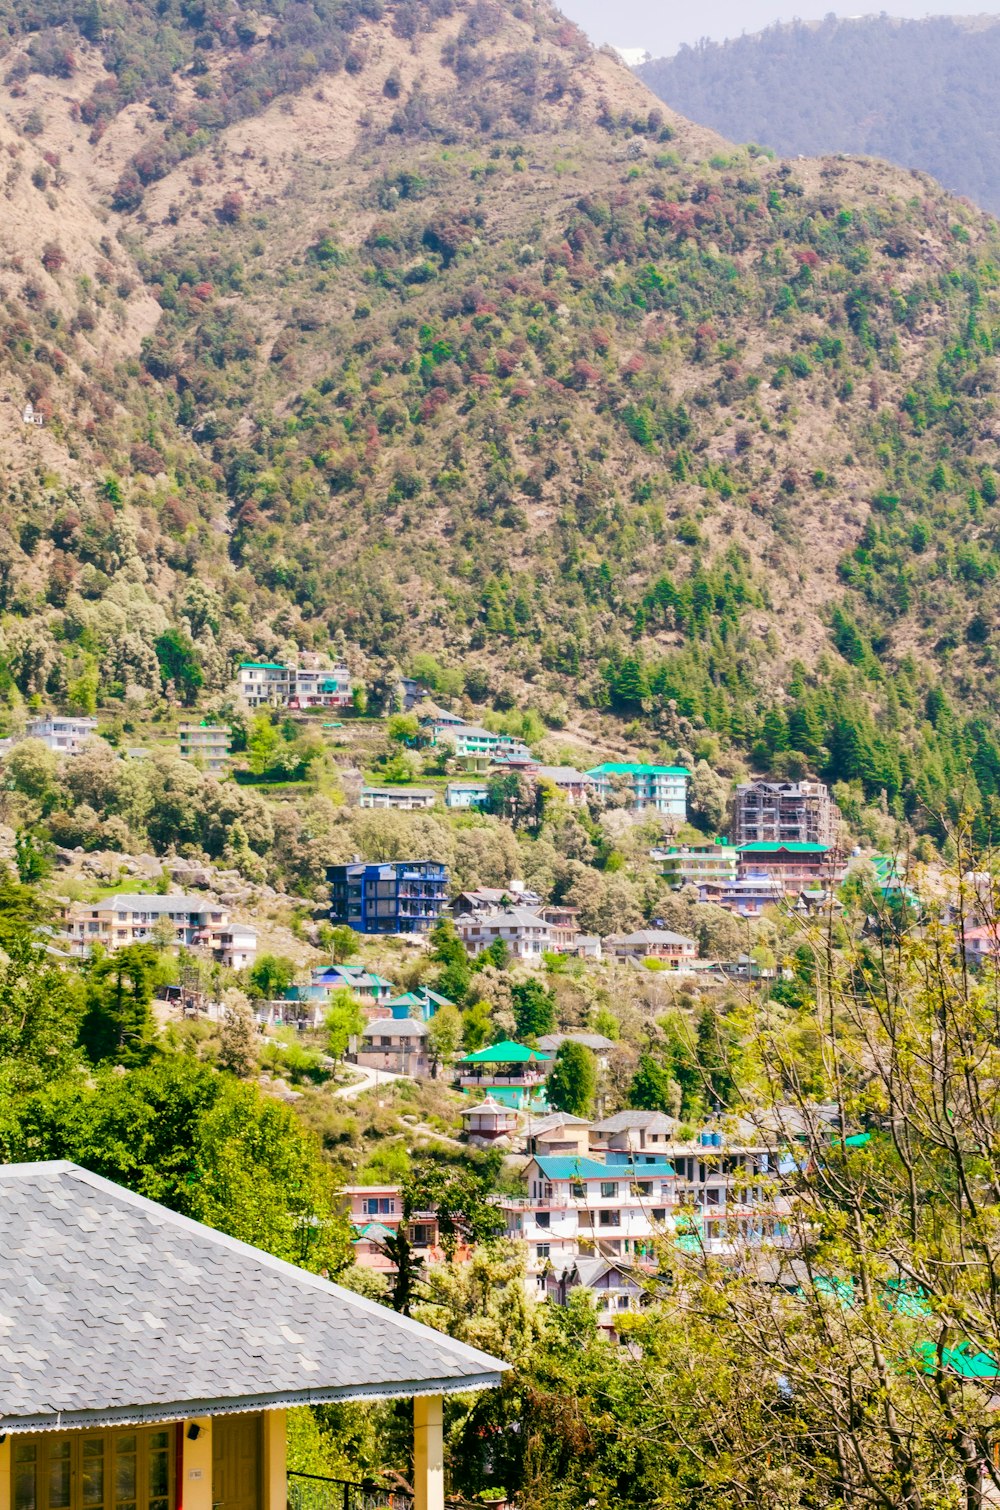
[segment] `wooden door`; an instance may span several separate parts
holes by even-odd
[[[261,1510],[261,1418],[259,1414],[236,1414],[214,1418],[212,1425],[213,1471],[213,1510]]]

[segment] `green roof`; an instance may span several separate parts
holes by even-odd
[[[954,1348],[943,1348],[941,1354],[941,1361],[944,1368],[964,1378],[995,1380],[1000,1372],[997,1361],[985,1352],[973,1349],[969,1343],[962,1343]],[[917,1343],[915,1349],[929,1373],[937,1367],[937,1348],[932,1341],[926,1339]]]
[[[246,663],[240,663],[239,669],[266,669],[285,670],[290,669],[281,663],[263,663],[250,662]]]
[[[532,1061],[548,1062],[551,1056],[530,1047],[507,1040],[467,1055],[456,1062],[463,1064],[481,1064],[522,1063]]]
[[[687,777],[691,774],[687,768],[674,766],[669,767],[645,763],[631,763],[605,762],[588,770],[585,774],[589,776],[604,774],[655,775],[674,775]]]
[[[755,841],[738,846],[739,853],[756,853],[783,850],[793,853],[809,853],[824,854],[828,852],[829,846],[811,842],[789,841]]]
[[[547,1180],[599,1178],[603,1180],[631,1181],[656,1175],[673,1177],[675,1173],[673,1166],[666,1159],[637,1166],[630,1164],[610,1164],[586,1157],[570,1156],[543,1156],[535,1158],[538,1168]]]

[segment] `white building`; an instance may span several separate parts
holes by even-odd
[[[51,751],[71,757],[79,754],[86,742],[96,735],[98,722],[96,718],[52,715],[33,719],[26,725],[26,737],[41,740]]]
[[[662,766],[644,763],[606,762],[585,772],[593,784],[595,795],[606,802],[614,794],[619,777],[630,795],[629,808],[640,813],[649,809],[685,822],[687,814],[687,786],[690,774],[686,768]]]
[[[255,961],[257,949],[257,932],[252,927],[231,922],[227,908],[213,898],[185,894],[162,895],[137,893],[119,895],[97,903],[68,903],[63,910],[63,925],[72,955],[86,957],[95,943],[112,952],[129,945],[152,942],[157,922],[165,919],[173,926],[175,947],[206,951],[221,963],[233,969],[245,968]]]
[[[550,925],[536,913],[524,907],[511,907],[498,911],[459,916],[455,921],[456,931],[470,954],[475,957],[499,939],[505,943],[512,958],[532,962],[540,961],[542,954],[553,949]]]
[[[548,1269],[565,1267],[580,1256],[619,1257],[654,1260],[655,1240],[670,1233],[676,1201],[674,1169],[664,1160],[613,1166],[589,1157],[534,1156],[525,1169],[529,1193],[524,1197],[501,1196],[498,1201],[506,1216],[508,1236],[525,1243],[528,1275],[543,1289]]]
[[[738,853],[734,845],[713,843],[702,845],[688,845],[671,847],[664,852],[658,850],[653,857],[663,860],[663,876],[674,886],[692,885],[696,886],[716,882],[721,884],[734,883],[737,877]]]
[[[490,731],[476,725],[463,724],[445,726],[435,725],[434,730],[437,743],[451,743],[458,757],[480,757],[495,758],[502,755],[513,755],[531,761],[530,753],[522,740],[509,734]]]
[[[450,809],[463,809],[482,808],[489,800],[489,784],[485,781],[470,780],[448,782],[446,789],[446,806]]]
[[[435,806],[438,794],[432,789],[412,787],[376,787],[366,786],[362,788],[359,800],[359,807],[368,809],[407,811],[429,810]]]
[[[240,664],[237,673],[237,686],[240,697],[252,708],[267,705],[300,709],[312,707],[347,708],[352,702],[350,669],[342,663],[332,667],[317,667],[274,662],[249,662]]]

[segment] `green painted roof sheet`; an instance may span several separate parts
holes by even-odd
[[[691,773],[687,768],[673,766],[669,767],[645,763],[605,762],[588,770],[585,774],[589,776],[606,774],[651,775],[672,775],[688,777]]]
[[[281,663],[266,663],[249,662],[245,663],[240,663],[239,669],[269,669],[284,671],[290,669]]]
[[[824,854],[829,851],[829,846],[811,842],[793,841],[756,841],[737,846],[739,853],[754,853],[771,852],[782,850],[792,853],[809,853]]]
[[[667,1160],[661,1160],[637,1166],[630,1164],[610,1164],[586,1157],[572,1156],[543,1156],[535,1158],[537,1165],[544,1178],[551,1180],[598,1179],[617,1182],[651,1178],[655,1176],[675,1177],[674,1167]]]
[[[460,1064],[481,1064],[522,1063],[534,1061],[548,1062],[551,1056],[530,1047],[507,1040],[485,1048],[465,1056],[456,1062]]]

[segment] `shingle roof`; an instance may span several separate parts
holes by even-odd
[[[108,904],[113,911],[138,911],[150,913],[198,913],[224,910],[216,897],[183,894],[120,893],[111,898]]]
[[[615,1048],[614,1041],[601,1034],[581,1032],[565,1032],[544,1035],[536,1040],[539,1048],[556,1051],[563,1043],[568,1041],[582,1045],[595,1051],[606,1051]]]
[[[0,1166],[0,1432],[138,1421],[364,1397],[388,1398],[493,1386],[507,1365],[349,1291],[179,1215],[67,1162]]]
[[[683,946],[696,944],[696,940],[667,930],[657,929],[638,930],[626,935],[612,936],[607,942],[622,945],[644,945]]]
[[[362,1030],[361,1036],[366,1038],[379,1036],[400,1037],[426,1037],[428,1030],[424,1022],[409,1018],[381,1018],[370,1021]]]
[[[662,1112],[653,1110],[625,1110],[594,1124],[592,1131],[600,1133],[611,1133],[635,1129],[647,1130],[670,1133],[679,1125],[677,1120]]]

